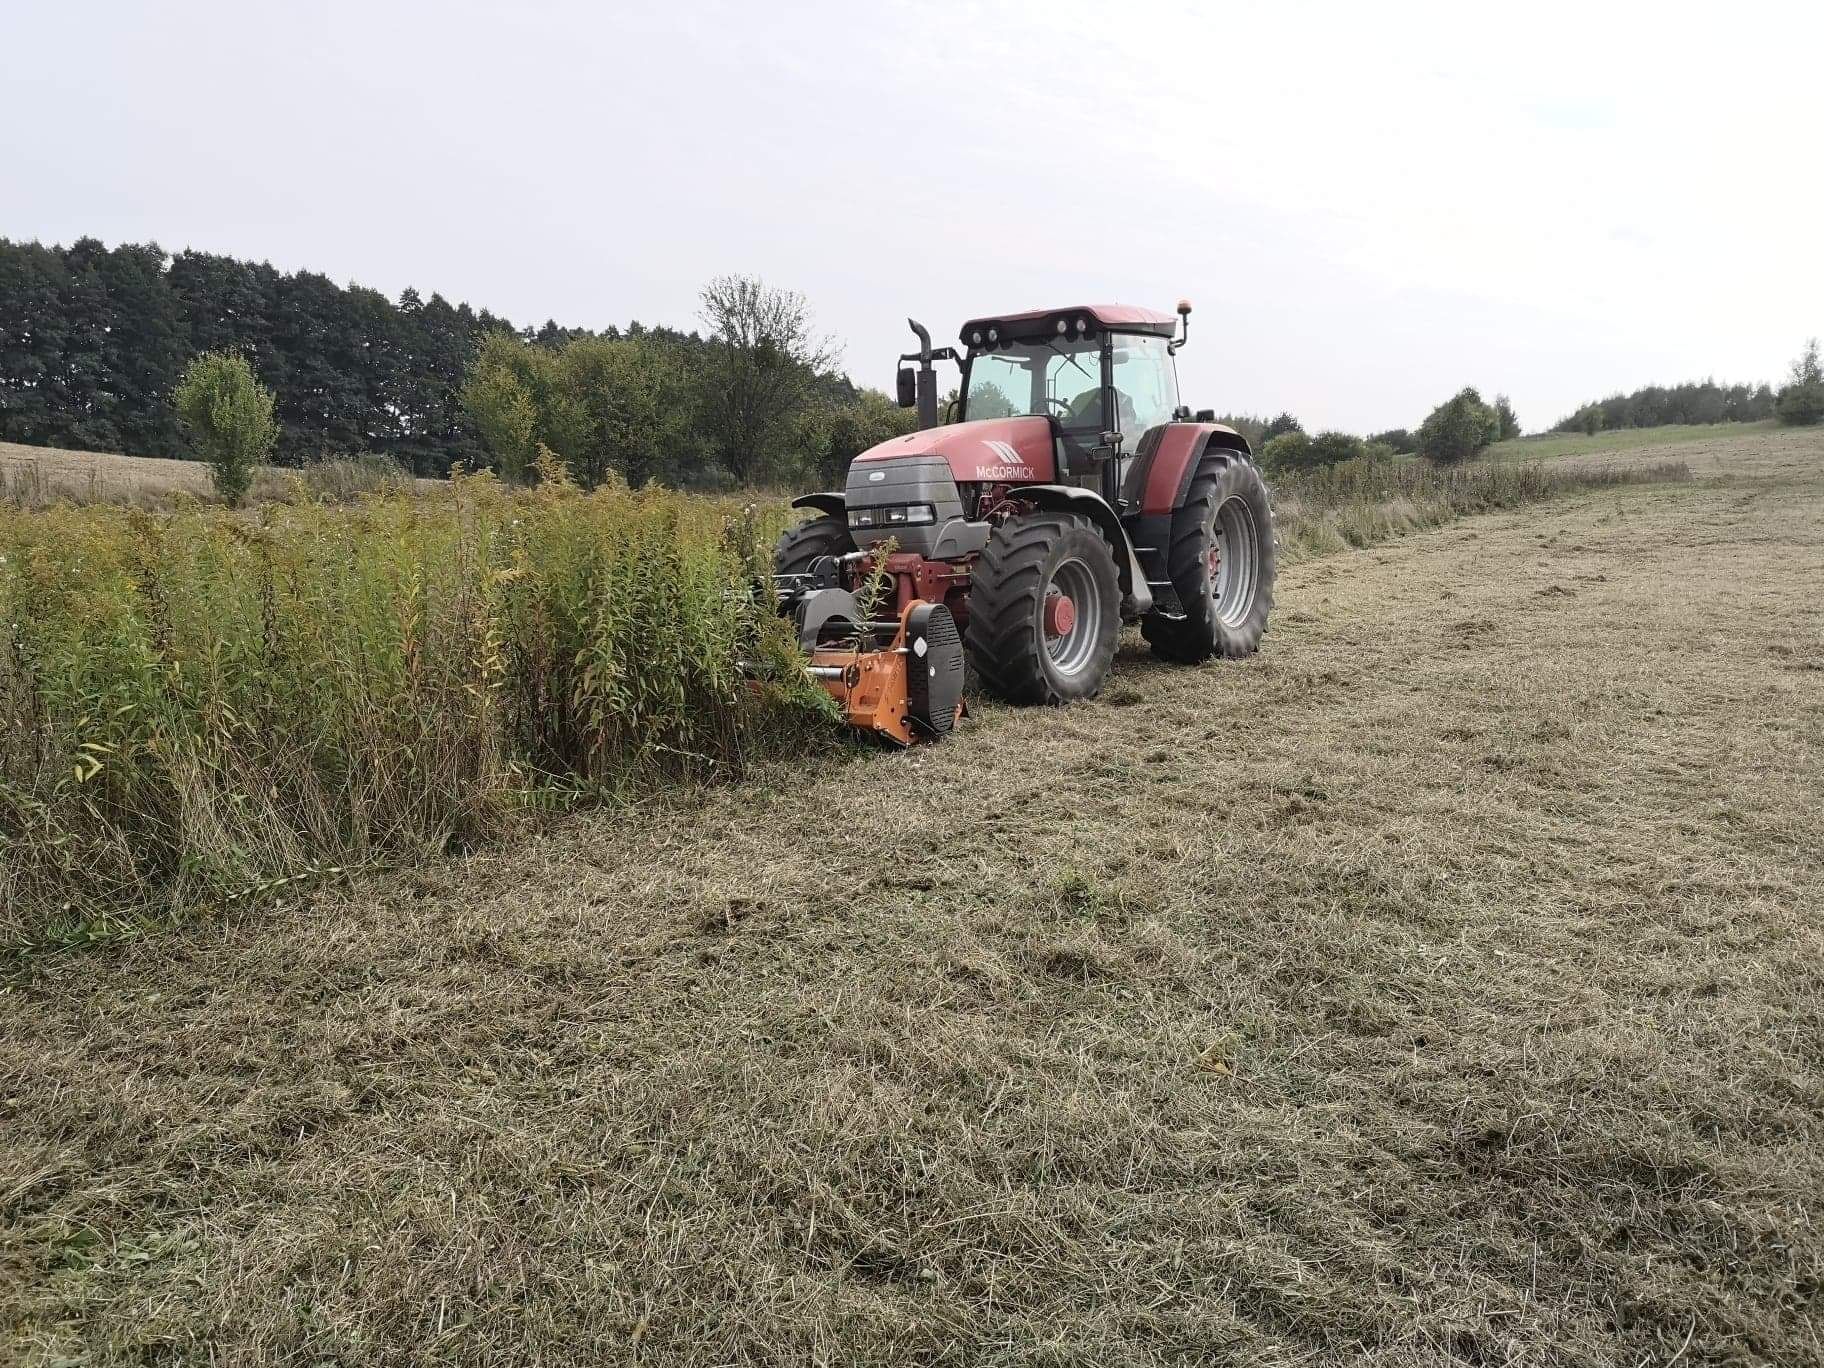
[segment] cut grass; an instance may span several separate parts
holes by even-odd
[[[1724,481],[1602,489],[1290,568],[1264,653],[1246,662],[1173,670],[1130,648],[1104,703],[1058,711],[984,708],[948,743],[576,816],[543,835],[90,955],[38,960],[0,1004],[0,1326],[25,1362],[863,1364],[1817,1363],[1824,1264],[1824,689],[1824,441],[1782,437]]]

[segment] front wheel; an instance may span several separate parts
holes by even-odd
[[[779,575],[806,574],[815,560],[826,555],[845,555],[857,550],[845,521],[830,515],[821,515],[783,532],[777,541],[774,554],[774,573]]]
[[[966,640],[970,662],[981,681],[994,693],[1013,703],[1054,704],[1092,697],[1099,691],[1112,664],[1120,629],[1118,572],[1108,542],[1086,520],[1070,515],[1035,513],[1013,518],[995,528],[972,574]]]
[[[1267,626],[1276,575],[1276,544],[1265,484],[1256,467],[1238,454],[1223,452],[1204,457],[1182,504],[1173,517],[1166,568],[1178,601],[1175,612],[1169,604],[1143,618],[1142,633],[1157,655],[1181,663],[1198,663],[1216,656],[1233,659],[1255,653]]]

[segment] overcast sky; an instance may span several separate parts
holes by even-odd
[[[710,275],[741,271],[805,293],[856,381],[889,389],[909,313],[946,338],[970,314],[1102,300],[1197,307],[1181,368],[1187,402],[1363,431],[1410,424],[1463,383],[1508,393],[1529,430],[1613,389],[1696,378],[1776,380],[1807,335],[1824,332],[1824,5],[1260,5],[1105,3],[599,3],[121,4],[0,2],[0,236],[65,243],[83,234],[254,257],[397,293],[409,284],[528,322],[695,324],[696,292]]]

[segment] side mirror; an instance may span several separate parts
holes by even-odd
[[[901,368],[896,372],[897,382],[897,403],[900,408],[914,408],[917,402],[917,376],[914,370],[907,368]]]

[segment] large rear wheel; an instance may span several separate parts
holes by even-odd
[[[1267,626],[1276,574],[1275,541],[1266,487],[1256,467],[1237,453],[1221,452],[1205,456],[1173,521],[1167,568],[1178,603],[1159,607],[1142,620],[1142,633],[1157,655],[1181,663],[1198,663],[1214,657],[1241,658],[1256,651]]]
[[[966,638],[969,660],[980,680],[995,694],[1014,703],[1055,704],[1092,697],[1100,690],[1112,663],[1120,628],[1118,572],[1108,543],[1086,520],[1070,515],[1036,513],[1014,518],[996,528],[973,571]]]

